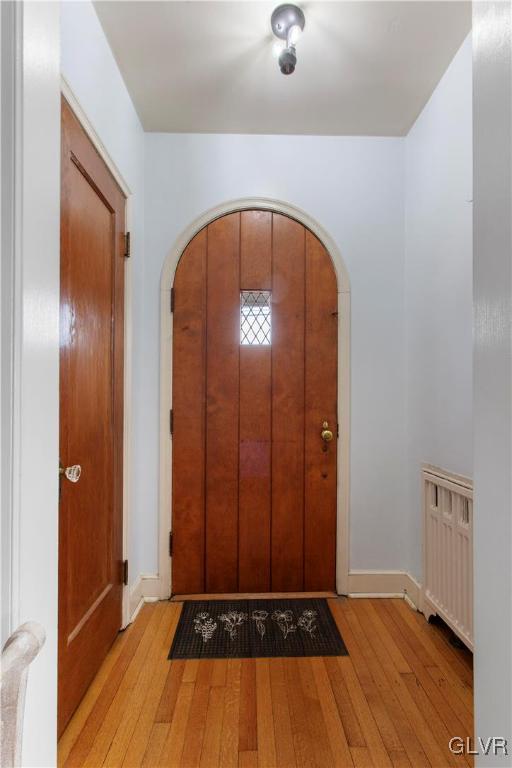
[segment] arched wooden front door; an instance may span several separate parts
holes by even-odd
[[[172,527],[173,533],[172,588],[173,594],[321,590],[335,590],[337,447],[337,282],[330,256],[316,236],[296,220],[268,211],[252,210],[228,214],[210,223],[192,239],[179,261],[173,287],[173,394]]]

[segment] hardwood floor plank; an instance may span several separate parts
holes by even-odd
[[[300,671],[297,659],[283,659],[288,696],[291,724],[297,767],[314,768],[318,765],[315,756],[315,743],[311,741],[307,716],[307,710],[300,680]]]
[[[369,749],[366,747],[354,746],[356,747],[350,747],[351,754],[354,765],[354,768],[374,768],[374,764],[371,758]]]
[[[179,659],[171,661],[167,674],[163,691],[160,700],[157,712],[155,716],[155,722],[170,723],[172,719],[180,686],[182,682],[186,661]]]
[[[213,662],[212,676],[211,683],[212,686],[226,686],[227,670],[227,660],[223,659],[214,659]]]
[[[238,764],[239,744],[240,691],[241,683],[241,659],[230,659],[227,663],[226,690],[224,704],[224,713],[222,731],[220,758],[220,765],[223,768],[237,768]]]
[[[217,768],[219,765],[222,727],[224,710],[225,687],[211,687],[210,691],[203,744],[201,755],[200,764],[201,768]]]
[[[240,703],[239,726],[239,748],[240,752],[250,752],[257,751],[257,731],[256,708],[256,668],[254,659],[243,659],[241,663],[241,680]]]
[[[186,729],[193,695],[195,687],[195,682],[182,682],[179,691],[173,717],[165,743],[156,765],[165,768],[169,768],[180,765],[186,733]]]
[[[202,660],[198,668],[196,682],[186,728],[184,743],[181,761],[183,765],[192,768],[199,766],[200,762],[206,723],[214,664],[213,660]]]
[[[345,766],[350,767],[353,763],[345,734],[324,662],[323,658],[313,658],[311,661],[311,666],[318,694],[329,742],[336,766]]]
[[[272,714],[274,722],[274,727],[276,750],[276,763],[281,768],[295,768],[296,764],[295,753],[288,697],[283,664],[283,660],[279,658],[274,658],[269,660],[272,706]]]
[[[146,750],[142,763],[143,768],[152,768],[156,765],[161,752],[167,738],[170,726],[167,722],[155,722],[151,731]]]
[[[347,741],[350,748],[355,747],[365,748],[367,746],[362,732],[361,727],[346,688],[345,682],[338,664],[335,657],[325,658],[325,665],[328,674],[342,724],[347,737]]]
[[[298,664],[300,675],[302,689],[305,697],[306,715],[311,742],[315,744],[316,749],[315,754],[315,758],[318,764],[327,768],[334,765],[334,759],[328,738],[327,729],[319,699],[318,689],[317,688],[311,663],[311,659],[307,658],[298,658]]]
[[[272,707],[269,659],[256,659],[256,686],[257,710],[258,765],[262,768],[275,768],[276,764],[276,753],[274,727],[272,713]]]
[[[389,753],[390,758],[394,768],[411,768],[411,763],[407,755],[404,750],[391,750]]]
[[[243,751],[239,753],[239,768],[258,768],[258,755],[257,751]]]
[[[199,659],[191,659],[185,661],[185,667],[183,671],[183,675],[182,680],[185,683],[190,683],[195,682],[199,665]]]

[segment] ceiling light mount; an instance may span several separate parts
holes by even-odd
[[[279,6],[273,11],[271,18],[271,24],[274,35],[280,39],[286,41],[286,45],[281,52],[279,59],[280,68],[282,73],[286,75],[294,73],[297,60],[296,51],[296,44],[305,26],[305,17],[303,11],[297,6],[293,4],[287,3]]]

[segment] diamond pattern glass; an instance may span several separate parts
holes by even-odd
[[[271,345],[271,291],[242,291],[240,305],[240,341],[241,345]]]

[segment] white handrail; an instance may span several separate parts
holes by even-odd
[[[27,622],[19,627],[7,640],[2,650],[0,673],[1,707],[0,758],[0,768],[16,768],[20,765],[25,697],[28,669],[30,664],[40,651],[45,641],[45,631],[40,625],[34,622]]]

